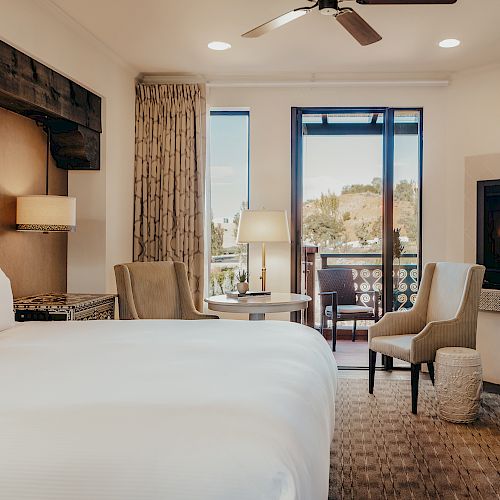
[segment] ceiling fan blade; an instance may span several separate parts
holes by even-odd
[[[254,38],[259,37],[294,20],[299,18],[307,14],[316,7],[317,3],[311,7],[299,8],[284,14],[251,30],[243,34],[242,37],[249,38]]]
[[[394,5],[401,4],[399,5],[424,4],[453,4],[457,2],[457,0],[356,0],[357,4],[368,5]]]
[[[382,40],[382,37],[360,16],[356,12],[349,8],[346,8],[341,10],[336,16],[337,21],[363,46],[366,46]]]

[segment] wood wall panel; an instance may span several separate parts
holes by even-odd
[[[15,230],[16,205],[16,197],[21,195],[36,194],[45,194],[45,175],[46,135],[40,127],[32,120],[4,109],[0,108],[0,266],[10,279],[15,297],[46,292],[65,292],[67,277],[67,234],[20,233]],[[49,194],[67,195],[67,171],[57,168],[51,158],[49,173]]]

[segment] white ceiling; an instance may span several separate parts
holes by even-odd
[[[382,42],[363,48],[333,19],[314,12],[258,39],[243,39],[240,34],[291,9],[310,4],[303,0],[50,0],[96,37],[139,73],[189,73],[208,76],[241,75],[277,75],[360,73],[409,73],[450,72],[500,62],[500,0],[460,0],[454,5],[386,6],[364,6],[346,2],[367,20],[383,37]],[[213,52],[206,45],[213,39],[230,42],[234,48],[225,52]],[[441,39],[454,37],[463,41],[457,49],[441,49],[436,45]]]

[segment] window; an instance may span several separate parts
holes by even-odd
[[[210,210],[209,251],[208,271],[209,277],[209,295],[215,295],[224,293],[235,288],[236,275],[239,270],[247,270],[248,250],[247,245],[237,245],[236,240],[240,211],[248,207],[249,143],[249,111],[211,111],[209,127],[209,175],[207,199]]]

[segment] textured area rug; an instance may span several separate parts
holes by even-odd
[[[500,499],[500,396],[486,393],[482,397],[482,406],[479,420],[472,424],[464,425],[448,423],[438,418],[434,389],[431,383],[425,380],[420,382],[419,405],[419,416],[411,414],[410,382],[405,380],[380,380],[376,377],[374,395],[368,395],[368,380],[340,378],[336,407],[336,430],[331,450],[330,492],[329,500],[344,499]]]

